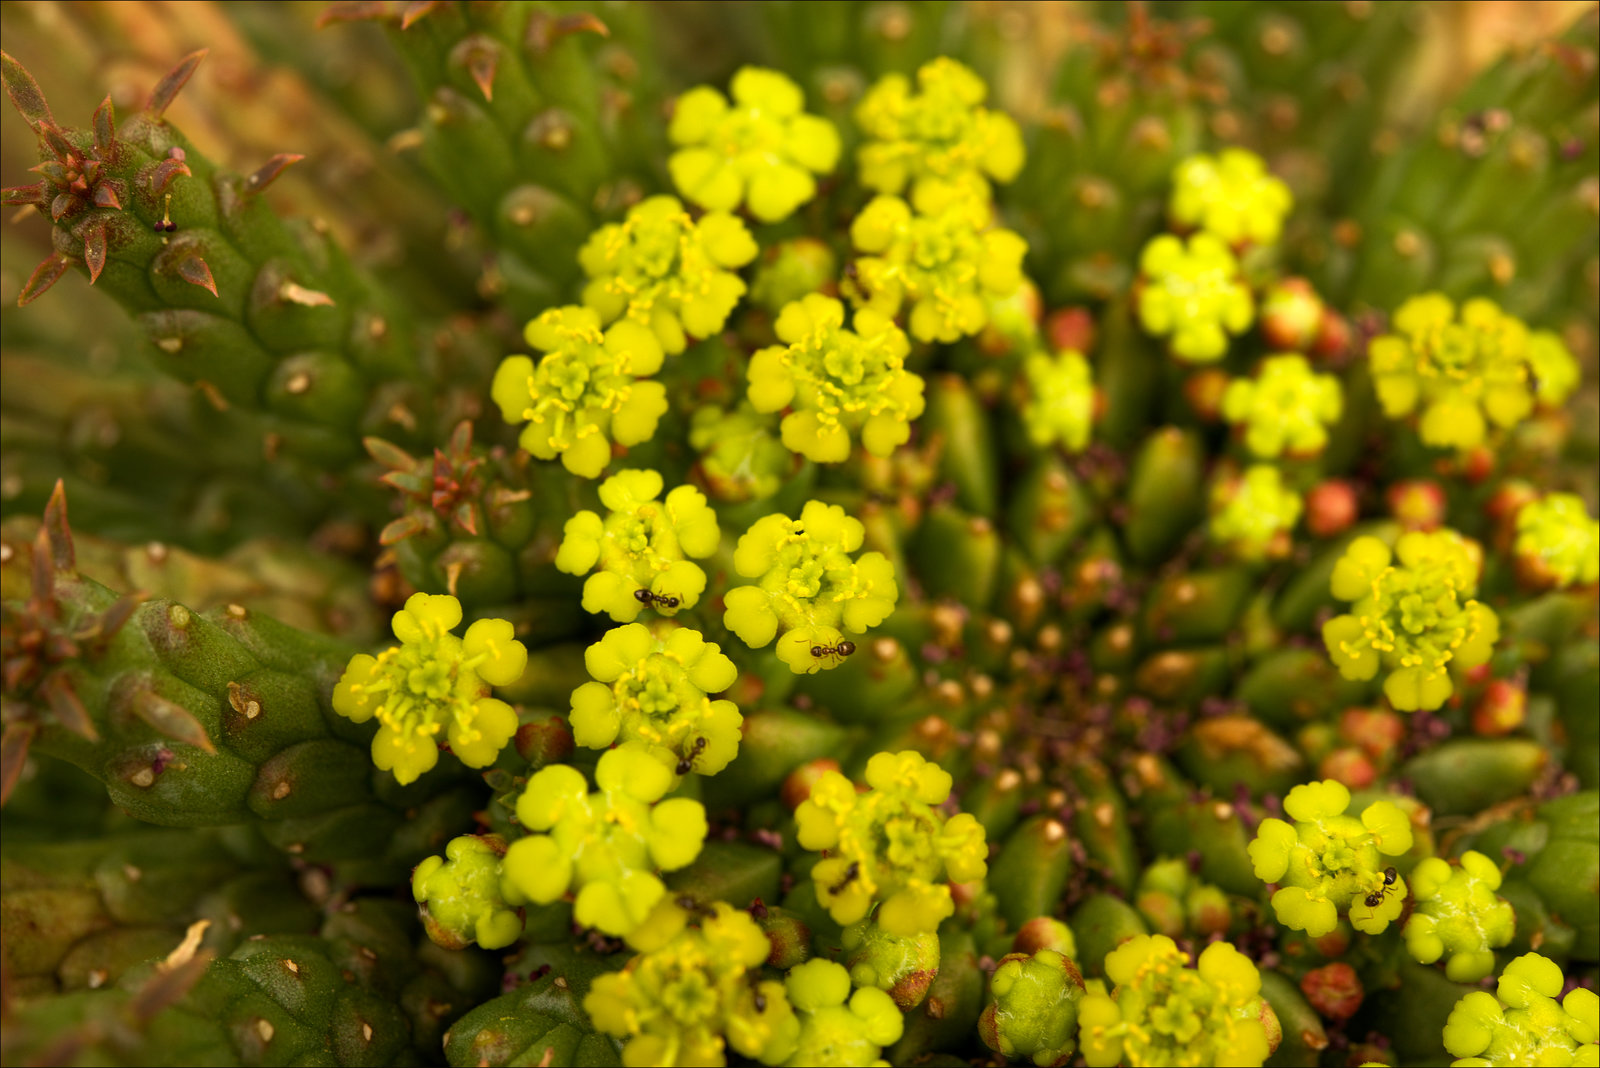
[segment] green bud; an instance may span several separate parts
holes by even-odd
[[[1028,1059],[1041,1068],[1066,1064],[1075,1050],[1077,1004],[1086,990],[1077,966],[1059,953],[1045,948],[1032,955],[1010,954],[1002,959],[990,979],[988,1003],[979,1021],[979,1035],[988,1047],[1010,1059]]]

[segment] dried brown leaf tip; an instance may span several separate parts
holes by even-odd
[[[86,265],[91,284],[99,280],[112,250],[129,236],[128,228],[137,225],[124,215],[137,186],[153,198],[162,194],[176,177],[191,175],[182,150],[174,148],[169,156],[130,179],[125,147],[118,144],[114,108],[108,95],[95,111],[89,130],[69,130],[57,124],[35,79],[15,58],[0,52],[0,70],[10,100],[37,135],[45,160],[31,169],[41,177],[36,183],[4,189],[4,205],[36,208],[70,236],[80,252],[58,249],[38,265],[19,294],[18,304],[25,305],[51,288],[74,262]],[[206,53],[202,50],[187,57],[156,86],[144,111],[148,118],[158,121]],[[207,269],[202,279],[184,274],[185,279],[215,291]],[[157,232],[173,227],[156,222]]]
[[[28,557],[32,591],[28,601],[0,603],[0,680],[3,684],[3,701],[0,705],[0,803],[7,799],[19,778],[33,739],[41,732],[59,727],[92,742],[100,736],[73,683],[70,669],[78,661],[98,655],[130,617],[143,596],[122,596],[102,611],[69,619],[57,594],[59,581],[76,581],[75,558],[63,485],[58,482]],[[15,553],[9,566],[23,566],[22,553]]]

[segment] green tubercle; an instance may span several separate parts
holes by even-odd
[[[629,936],[629,943],[640,952],[620,971],[596,976],[582,1006],[598,1030],[625,1040],[623,1060],[627,1065],[725,1066],[727,1047],[769,1065],[781,1064],[794,1054],[801,1029],[782,983],[756,978],[772,947],[750,915],[719,901],[695,917],[674,902],[665,899],[645,923]]]
[[[505,849],[499,840],[464,834],[448,843],[444,857],[430,856],[413,871],[411,883],[413,897],[423,908],[429,937],[444,948],[459,949],[474,941],[486,950],[500,949],[513,943],[523,932],[523,919],[518,911],[508,906],[501,892],[501,857]]]
[[[982,107],[988,88],[976,73],[951,58],[941,57],[923,65],[917,72],[915,91],[909,78],[897,73],[884,76],[863,98],[854,116],[867,141],[858,152],[861,183],[878,192],[897,196],[910,184],[930,179],[959,185],[988,199],[989,181],[1008,183],[1021,169],[1026,155],[1019,126],[1008,115]]]
[[[1490,424],[1501,429],[1515,426],[1531,412],[1534,398],[1530,388],[1530,333],[1525,325],[1485,298],[1469,300],[1458,309],[1444,294],[1432,293],[1408,299],[1394,314],[1391,333],[1373,339],[1368,348],[1373,383],[1386,416],[1400,419],[1420,410],[1419,434],[1426,444],[1441,448],[1469,448],[1485,442]],[[1541,345],[1539,358],[1557,366],[1560,360]],[[1552,385],[1552,397],[1561,390]]]
[[[1532,565],[1534,571],[1549,578],[1552,584],[1560,588],[1591,585],[1600,580],[1600,522],[1588,515],[1583,499],[1575,494],[1550,493],[1522,507],[1517,513],[1515,551],[1518,557]]]
[[[695,606],[706,585],[705,571],[685,557],[707,558],[715,552],[721,537],[716,517],[699,490],[688,486],[677,486],[660,502],[663,480],[656,471],[631,469],[618,472],[600,485],[599,496],[609,512],[603,521],[597,513],[583,509],[565,524],[565,535],[555,560],[557,569],[578,576],[600,568],[585,581],[582,605],[587,612],[604,613],[617,622],[632,622],[647,605],[665,617]]]
[[[1056,442],[1069,452],[1077,453],[1087,447],[1093,427],[1095,404],[1095,390],[1090,368],[1086,359],[1077,351],[1064,351],[1052,357],[1040,352],[1031,353],[1023,362],[1023,371],[1028,387],[1028,399],[1022,410],[1023,423],[1030,442],[1037,447],[1045,448]]]
[[[1443,1032],[1444,1047],[1458,1058],[1452,1065],[1470,1068],[1531,1064],[1550,1065],[1593,1065],[1600,1057],[1600,997],[1587,988],[1574,989],[1558,1002],[1565,980],[1560,966],[1538,954],[1528,953],[1513,960],[1500,976],[1496,994],[1476,990],[1460,1000],[1450,1015]]]
[[[1229,336],[1242,334],[1254,319],[1254,305],[1250,290],[1240,275],[1238,263],[1223,241],[1204,231],[1184,240],[1169,234],[1157,236],[1146,245],[1140,257],[1141,286],[1137,303],[1138,317],[1146,333],[1166,338],[1173,357],[1188,363],[1208,363],[1220,360],[1227,350]]]
[[[891,319],[870,307],[855,312],[852,328],[845,328],[844,306],[839,301],[814,293],[782,309],[774,330],[783,343],[755,352],[748,369],[748,399],[758,412],[789,411],[781,423],[784,446],[818,463],[841,463],[849,457],[854,435],[871,454],[885,457],[910,437],[910,424],[924,409],[924,380],[904,367],[910,341]]]
[[[1200,229],[1235,247],[1244,244],[1275,245],[1294,200],[1286,184],[1268,172],[1264,161],[1255,153],[1239,148],[1227,148],[1214,157],[1204,153],[1191,156],[1180,163],[1173,176],[1173,188],[1168,211],[1173,222],[1184,229]]]
[[[662,195],[648,198],[630,208],[623,222],[606,225],[595,232],[579,252],[579,262],[591,280],[583,291],[583,303],[598,312],[606,324],[623,317],[652,329],[666,354],[682,353],[689,338],[705,338],[720,332],[747,287],[734,271],[750,263],[760,250],[741,220],[725,211],[712,211],[696,220],[675,197]]]
[[[812,787],[810,796],[795,812],[801,847],[830,854],[810,869],[819,900],[836,922],[845,925],[859,921],[878,903],[877,922],[886,932],[903,936],[934,929],[955,910],[946,880],[963,883],[983,878],[987,870],[984,828],[968,813],[947,818],[936,808],[950,796],[951,775],[913,751],[894,753],[879,752],[868,761],[865,777],[871,790],[858,794],[853,783],[836,771],[825,772]]]
[[[353,658],[333,692],[334,711],[358,724],[376,717],[380,726],[372,744],[372,759],[380,769],[391,770],[402,785],[413,781],[437,763],[439,744],[444,741],[461,761],[471,767],[488,767],[517,730],[517,716],[510,706],[488,695],[491,686],[506,686],[520,678],[527,658],[526,648],[513,638],[512,623],[488,618],[471,624],[463,638],[449,633],[462,619],[461,605],[454,597],[417,593],[393,619],[394,634],[402,643],[373,656],[361,653]]]
[[[1431,964],[1449,954],[1445,973],[1454,982],[1475,982],[1494,972],[1494,949],[1507,945],[1515,932],[1516,919],[1512,906],[1496,894],[1502,880],[1501,872],[1489,858],[1475,851],[1466,851],[1455,868],[1441,858],[1426,858],[1412,872],[1410,883],[1416,906],[1403,931],[1408,951],[1421,964]]]
[[[1473,546],[1453,531],[1445,529],[1429,533],[1411,531],[1400,538],[1393,549],[1374,537],[1357,537],[1333,571],[1330,588],[1335,597],[1353,602],[1350,612],[1327,621],[1321,632],[1329,654],[1345,679],[1368,680],[1385,667],[1384,692],[1397,710],[1437,709],[1455,692],[1451,673],[1487,663],[1499,634],[1499,620],[1494,610],[1472,598],[1477,589],[1479,565]]]
[[[988,302],[1014,294],[1022,282],[1022,261],[1028,246],[1018,234],[994,226],[990,204],[950,185],[925,183],[918,186],[911,205],[898,196],[882,195],[869,202],[851,225],[852,242],[864,255],[856,259],[856,301],[892,319],[910,305],[909,331],[920,341],[949,343],[980,332],[988,322]]]
[[[1092,991],[1078,1004],[1079,1042],[1084,1058],[1092,1068],[1124,1064],[1132,1068],[1171,1064],[1260,1066],[1272,1052],[1263,1018],[1272,1012],[1260,996],[1261,980],[1256,965],[1227,942],[1212,943],[1201,953],[1194,968],[1188,967],[1191,957],[1164,935],[1137,935],[1106,956],[1104,968],[1109,982],[1115,984],[1110,994]]]
[[[1285,454],[1310,457],[1320,454],[1328,442],[1328,429],[1338,421],[1343,409],[1343,391],[1338,376],[1314,373],[1307,359],[1295,353],[1266,358],[1253,379],[1234,379],[1223,394],[1222,411],[1224,418],[1241,430],[1247,448],[1258,457],[1270,459]]]
[[[665,887],[654,873],[687,867],[699,854],[708,828],[702,804],[684,797],[660,801],[674,781],[673,772],[641,747],[625,746],[603,754],[594,773],[599,790],[591,794],[582,774],[566,764],[550,766],[532,775],[516,805],[517,820],[533,834],[512,843],[502,863],[503,887],[508,902],[548,904],[574,890],[574,916],[578,923],[621,937],[646,920],[665,894]]]
[[[668,130],[669,140],[679,147],[668,160],[668,168],[678,192],[695,204],[712,212],[731,212],[744,204],[757,219],[769,223],[783,220],[816,195],[816,176],[832,172],[840,151],[839,135],[830,121],[805,113],[802,89],[781,72],[746,66],[735,74],[730,85],[733,102],[709,85],[693,88],[678,99]]]
[[[1350,791],[1337,781],[1329,780],[1296,786],[1284,800],[1284,810],[1295,823],[1272,818],[1263,820],[1248,850],[1257,878],[1280,885],[1271,900],[1279,922],[1316,939],[1333,931],[1343,911],[1358,930],[1378,934],[1401,914],[1407,891],[1405,880],[1391,873],[1383,858],[1400,856],[1412,848],[1412,827],[1405,813],[1388,800],[1375,802],[1364,809],[1359,820],[1344,814],[1350,802]]]
[[[888,994],[873,987],[852,990],[850,974],[839,963],[815,958],[790,970],[784,981],[789,1000],[801,1021],[795,1052],[784,1064],[798,1068],[805,1066],[854,1066],[860,1068],[887,1063],[880,1058],[882,1048],[899,1040],[904,1030],[904,1016]]]
[[[851,558],[864,541],[865,528],[860,520],[846,515],[841,507],[810,500],[797,521],[777,513],[758,520],[740,540],[734,556],[734,570],[756,584],[732,587],[725,596],[725,625],[753,648],[763,647],[778,637],[777,656],[797,674],[809,674],[835,667],[856,651],[843,632],[858,636],[883,622],[893,610],[899,596],[892,563],[878,551]]]
[[[576,744],[601,750],[620,742],[641,747],[675,776],[692,772],[708,775],[721,771],[737,754],[743,718],[731,700],[712,700],[706,695],[727,690],[737,678],[736,668],[715,643],[707,642],[698,631],[680,627],[655,634],[641,624],[631,623],[611,630],[585,652],[585,665],[594,680],[573,690],[570,722]]]
[[[536,364],[529,356],[516,355],[504,359],[494,377],[490,393],[508,423],[526,423],[519,440],[523,449],[541,460],[560,459],[568,471],[585,478],[597,478],[611,460],[611,442],[626,446],[650,440],[667,405],[665,387],[643,378],[660,369],[664,350],[654,331],[626,318],[602,330],[600,314],[591,308],[571,305],[548,310],[526,325],[527,343],[545,353]]]

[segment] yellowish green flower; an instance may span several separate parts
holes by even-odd
[[[1277,466],[1256,464],[1249,467],[1240,478],[1219,478],[1214,487],[1210,531],[1213,540],[1228,546],[1240,559],[1255,560],[1284,555],[1288,547],[1288,538],[1303,511],[1303,497],[1286,485]]]
[[[462,638],[450,633],[462,620],[462,609],[455,597],[417,593],[393,617],[393,632],[401,643],[376,655],[360,654],[354,656],[332,694],[334,711],[358,724],[376,717],[380,726],[371,746],[374,764],[382,770],[392,770],[398,782],[407,785],[436,764],[442,741],[463,763],[473,768],[491,765],[519,726],[516,714],[507,704],[490,696],[490,687],[508,685],[521,677],[527,658],[526,648],[514,638],[511,622],[487,618],[473,623]]]
[[[1095,390],[1088,362],[1077,351],[1064,351],[1053,357],[1041,352],[1032,353],[1024,360],[1023,369],[1028,389],[1028,399],[1022,410],[1023,424],[1031,443],[1042,449],[1056,442],[1070,452],[1079,452],[1088,446],[1094,420]]]
[[[1591,585],[1600,580],[1600,522],[1588,516],[1584,500],[1575,494],[1550,493],[1520,508],[1516,518],[1517,536],[1514,549],[1518,556],[1534,564],[1539,573],[1550,577],[1557,587],[1566,588],[1577,585]]]
[[[541,460],[560,458],[567,470],[584,478],[598,477],[611,460],[611,440],[625,446],[650,440],[667,405],[665,389],[659,382],[640,380],[659,370],[664,354],[654,331],[627,318],[602,331],[599,313],[590,308],[572,305],[548,310],[527,324],[524,335],[529,345],[546,353],[537,363],[522,354],[503,360],[492,382],[491,394],[508,423],[528,422],[519,439],[522,448]]]
[[[741,220],[725,211],[711,211],[696,221],[675,197],[660,195],[645,199],[630,208],[624,221],[600,227],[579,252],[579,262],[591,280],[583,291],[583,303],[599,312],[604,323],[625,317],[653,330],[665,353],[682,353],[689,337],[704,338],[719,333],[747,287],[734,271],[753,261],[760,249]]]
[[[915,210],[901,197],[885,195],[874,198],[851,224],[854,247],[866,254],[856,259],[857,302],[893,319],[907,303],[911,308],[909,324],[911,333],[921,341],[949,343],[980,332],[988,321],[988,302],[1013,294],[1022,283],[1021,263],[1028,246],[1015,232],[993,226],[993,211],[988,202],[954,192],[953,187],[922,184],[914,195]]]
[[[1233,246],[1249,243],[1266,246],[1277,243],[1284,220],[1292,206],[1292,197],[1286,183],[1269,173],[1263,160],[1255,153],[1239,148],[1226,148],[1215,157],[1201,153],[1182,160],[1174,175],[1169,211],[1172,221],[1184,229],[1198,228]]]
[[[988,88],[979,76],[954,59],[940,57],[919,68],[915,92],[905,75],[886,74],[865,96],[856,110],[856,121],[868,141],[858,151],[861,182],[879,193],[898,195],[909,184],[931,179],[966,187],[988,199],[988,182],[1009,183],[1021,169],[1025,155],[1020,129],[1008,115],[982,107]]]
[[[1344,814],[1351,800],[1349,790],[1335,779],[1295,786],[1284,800],[1284,810],[1295,822],[1291,824],[1273,817],[1263,820],[1249,849],[1257,878],[1281,885],[1271,900],[1279,922],[1316,939],[1334,930],[1343,911],[1356,929],[1373,935],[1381,932],[1400,915],[1407,892],[1406,884],[1383,859],[1405,854],[1414,843],[1410,821],[1402,810],[1386,799],[1367,806],[1359,820]]]
[[[715,552],[721,537],[715,514],[699,491],[687,485],[674,488],[662,502],[657,500],[663,490],[663,478],[654,471],[632,469],[620,471],[600,485],[599,496],[609,511],[604,521],[593,511],[582,510],[566,523],[563,540],[554,562],[558,570],[579,576],[599,567],[585,582],[582,601],[585,611],[608,614],[615,622],[632,622],[647,605],[666,617],[695,606],[706,585],[705,571],[684,557],[707,558]]]
[[[1457,318],[1455,304],[1442,294],[1434,293],[1408,299],[1394,314],[1393,332],[1373,339],[1368,348],[1373,383],[1385,413],[1391,418],[1405,417],[1420,409],[1419,433],[1424,442],[1435,447],[1471,448],[1485,441],[1488,422],[1503,429],[1514,426],[1530,413],[1534,402],[1529,382],[1530,340],[1527,326],[1483,298],[1466,301]]]
[[[784,981],[789,1001],[800,1017],[800,1028],[795,1053],[784,1063],[792,1068],[811,1066],[845,1066],[857,1068],[887,1064],[880,1058],[881,1048],[899,1040],[904,1030],[904,1017],[892,998],[880,989],[868,987],[852,991],[851,979],[843,965],[817,957],[791,969]]]
[[[910,342],[891,319],[868,307],[855,312],[853,329],[844,328],[844,307],[838,300],[814,294],[783,308],[774,329],[783,343],[755,352],[748,369],[748,398],[758,412],[776,412],[792,407],[781,423],[783,445],[819,463],[839,463],[849,458],[853,434],[870,453],[885,457],[910,437],[910,423],[924,411],[924,380],[903,368]]]
[[[726,503],[771,497],[794,472],[800,461],[782,442],[777,431],[777,421],[769,414],[760,413],[747,401],[730,410],[711,405],[696,409],[689,433],[689,444],[700,452],[699,475],[715,498]]]
[[[743,718],[731,700],[712,700],[706,695],[726,690],[737,678],[736,668],[715,643],[707,642],[698,631],[677,627],[658,637],[638,622],[612,629],[586,650],[585,664],[594,681],[583,684],[572,693],[570,723],[576,745],[604,749],[619,741],[641,748],[676,776],[694,772],[708,776],[719,772],[737,755]]]
[[[844,632],[859,636],[882,622],[893,609],[899,594],[891,562],[879,552],[869,552],[852,559],[864,539],[864,525],[837,506],[810,500],[797,521],[778,513],[759,519],[739,541],[734,558],[735,571],[756,584],[734,587],[725,594],[725,624],[749,646],[760,649],[780,635],[777,656],[797,674],[833,668],[855,651]]]
[[[1189,968],[1190,957],[1164,935],[1138,935],[1122,943],[1104,959],[1107,980],[1115,986],[1109,995],[1092,990],[1078,1005],[1079,1045],[1090,1068],[1109,1068],[1120,1063],[1134,1068],[1180,1064],[1260,1066],[1272,1052],[1263,1018],[1272,1011],[1260,996],[1260,974],[1255,964],[1227,942],[1215,942],[1203,949],[1194,968]]]
[[[1559,335],[1548,329],[1532,332],[1528,340],[1527,360],[1533,381],[1536,398],[1539,404],[1551,408],[1559,408],[1581,382],[1581,367]]]
[[[584,1001],[584,1009],[597,1029],[625,1041],[623,1064],[633,1066],[725,1066],[728,1048],[768,1065],[781,1064],[794,1053],[801,1028],[781,982],[760,979],[757,971],[772,950],[768,939],[749,914],[719,901],[698,914],[698,926],[690,926],[691,915],[674,901],[666,898],[647,921],[627,938],[639,952],[621,971],[596,976]]]
[[[643,749],[626,746],[603,753],[594,772],[598,790],[591,793],[581,772],[566,765],[551,765],[532,775],[516,805],[517,819],[531,834],[511,844],[502,863],[504,894],[513,903],[549,904],[574,891],[574,916],[578,923],[617,936],[627,935],[648,917],[666,892],[655,871],[671,871],[687,866],[699,855],[708,827],[701,803],[683,797],[660,801],[676,779],[671,770]]]
[[[1516,921],[1512,906],[1496,894],[1502,880],[1500,869],[1487,857],[1472,850],[1462,854],[1457,868],[1438,858],[1424,859],[1411,873],[1411,889],[1416,906],[1403,931],[1408,950],[1419,963],[1432,964],[1448,953],[1446,976],[1456,982],[1475,982],[1492,973],[1495,965],[1494,949],[1507,945],[1515,932]]]
[[[1459,1001],[1447,1021],[1442,1035],[1445,1048],[1459,1059],[1452,1064],[1464,1068],[1528,1065],[1591,1065],[1600,1061],[1600,999],[1592,989],[1576,988],[1558,1002],[1565,978],[1559,965],[1538,954],[1528,953],[1508,963],[1499,980],[1496,994],[1476,990]]]
[[[1053,950],[1042,949],[1033,954],[1011,953],[1002,958],[990,978],[987,1005],[979,1021],[979,1035],[988,1047],[1010,1060],[1027,1060],[1042,1068],[1067,1063],[1076,1049],[1075,1040],[1078,1028],[1078,1006],[1085,993],[1085,985],[1076,963]]]
[[[983,827],[968,813],[946,818],[938,808],[948,797],[953,783],[950,774],[912,750],[898,753],[879,752],[869,760],[864,775],[871,790],[858,794],[853,783],[836,771],[825,772],[814,784],[809,798],[796,809],[798,840],[803,848],[829,853],[811,869],[818,901],[841,926],[858,922],[877,903],[876,923],[889,934],[906,935],[933,930],[954,911],[948,881],[968,883],[985,877],[987,852]]]
[[[501,888],[500,859],[505,847],[498,839],[465,834],[447,843],[445,857],[429,856],[413,872],[411,884],[415,901],[423,906],[425,925],[432,941],[448,949],[460,949],[475,941],[486,950],[500,949],[513,943],[523,932],[523,917],[505,902]]]
[[[1328,374],[1315,374],[1305,357],[1293,354],[1272,356],[1263,361],[1254,379],[1234,379],[1223,394],[1222,413],[1227,421],[1241,427],[1247,448],[1258,457],[1274,458],[1286,452],[1299,456],[1316,456],[1322,452],[1328,440],[1327,428],[1337,423],[1343,411],[1343,391],[1338,377]]]
[[[667,162],[675,186],[686,199],[710,211],[733,212],[743,203],[762,222],[781,222],[816,194],[815,176],[830,173],[837,162],[841,144],[836,130],[829,121],[803,112],[804,98],[800,86],[778,71],[745,66],[734,75],[731,84],[732,103],[719,91],[706,85],[689,90],[678,99],[668,130],[668,138],[679,148]]]
[[[1199,363],[1219,361],[1227,349],[1229,335],[1239,335],[1251,325],[1254,313],[1253,297],[1240,274],[1237,260],[1222,241],[1208,232],[1193,234],[1186,243],[1173,235],[1163,234],[1149,241],[1140,257],[1142,285],[1138,293],[1137,309],[1142,327],[1153,336],[1167,337],[1171,354],[1182,361]]]
[[[1353,602],[1350,612],[1327,621],[1322,630],[1325,646],[1345,679],[1368,680],[1385,668],[1384,692],[1397,710],[1438,709],[1455,690],[1450,672],[1469,669],[1488,662],[1499,635],[1499,619],[1491,608],[1471,598],[1477,589],[1479,564],[1467,542],[1452,530],[1408,533],[1400,538],[1393,551],[1377,538],[1361,537],[1352,542],[1332,574],[1331,589],[1335,597]]]

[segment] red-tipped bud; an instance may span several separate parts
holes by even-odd
[[[514,737],[514,743],[518,752],[534,769],[565,761],[573,752],[574,740],[567,722],[562,716],[551,715],[546,718],[523,723],[518,729]]]
[[[1442,486],[1433,480],[1407,480],[1392,485],[1386,495],[1388,506],[1393,516],[1408,530],[1432,531],[1444,524],[1447,514],[1447,500]]]
[[[785,779],[780,788],[780,797],[784,804],[792,810],[798,808],[800,804],[809,799],[813,786],[827,772],[837,772],[841,769],[838,762],[830,758],[820,758],[806,763],[794,769]]]
[[[1337,961],[1308,972],[1301,982],[1301,988],[1311,1005],[1322,1015],[1332,1020],[1342,1021],[1351,1018],[1359,1008],[1364,997],[1364,990],[1355,970],[1348,964]]]
[[[1360,746],[1376,761],[1387,763],[1404,739],[1407,726],[1403,718],[1395,712],[1381,709],[1351,708],[1344,711],[1339,721],[1339,734],[1346,741]]]
[[[1062,921],[1054,918],[1041,916],[1025,922],[1016,935],[1012,947],[1014,952],[1031,956],[1041,950],[1048,949],[1070,957],[1075,955],[1075,942],[1072,932]]]
[[[1204,421],[1215,422],[1221,417],[1222,398],[1229,384],[1229,375],[1218,369],[1208,369],[1189,375],[1183,386],[1185,397],[1193,411]]]
[[[1285,279],[1269,288],[1263,301],[1261,315],[1262,333],[1271,348],[1288,352],[1307,352],[1317,339],[1324,317],[1324,304],[1309,282],[1305,278],[1293,277]]]
[[[1377,779],[1377,771],[1370,756],[1359,748],[1352,746],[1337,748],[1329,753],[1319,762],[1318,769],[1321,778],[1336,780],[1353,790],[1365,789]]]
[[[1522,726],[1527,717],[1527,695],[1524,688],[1508,680],[1498,679],[1490,682],[1473,711],[1472,723],[1475,733],[1484,736],[1499,736],[1508,734]]]
[[[1092,349],[1096,340],[1096,330],[1093,316],[1088,309],[1076,305],[1052,312],[1045,320],[1045,332],[1051,348],[1055,352],[1074,351],[1087,355]]]
[[[1311,347],[1310,353],[1313,357],[1324,361],[1335,362],[1350,353],[1354,338],[1354,332],[1349,321],[1341,315],[1331,309],[1324,308],[1316,338]]]
[[[1348,481],[1340,479],[1329,479],[1314,486],[1307,495],[1305,512],[1307,527],[1314,536],[1321,538],[1330,538],[1338,536],[1350,528],[1359,516],[1359,505],[1355,487]]]
[[[1347,923],[1342,923],[1331,932],[1310,941],[1317,951],[1326,959],[1336,959],[1341,957],[1349,950],[1352,940],[1352,930]]]
[[[1495,452],[1482,444],[1469,449],[1458,461],[1457,470],[1471,484],[1481,484],[1495,472],[1497,466]]]

